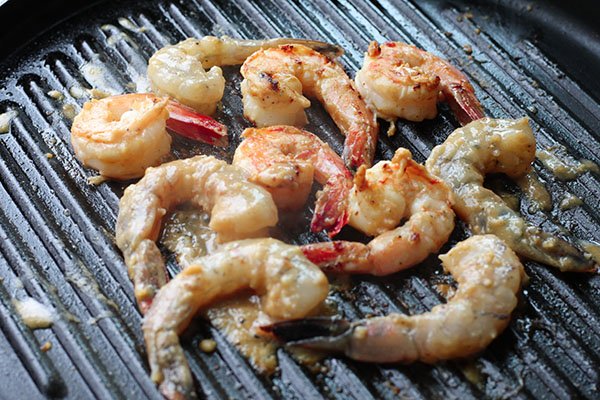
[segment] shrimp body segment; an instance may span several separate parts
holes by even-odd
[[[320,269],[306,259],[298,247],[287,245],[274,239],[255,239],[228,243],[217,252],[199,259],[180,273],[160,291],[145,318],[143,329],[153,380],[160,385],[161,391],[166,398],[188,398],[194,395],[193,382],[184,352],[179,343],[178,335],[183,332],[197,312],[228,295],[246,288],[256,291],[261,297],[263,309],[269,316],[279,320],[303,317],[325,300],[329,288],[327,279]]]
[[[279,209],[297,210],[303,207],[312,188],[313,178],[323,185],[323,189],[318,194],[311,226],[312,231],[328,230],[330,236],[336,235],[348,220],[347,202],[352,184],[352,174],[345,166],[342,160],[331,148],[312,133],[289,126],[275,126],[261,129],[249,128],[242,133],[244,140],[237,148],[232,163],[249,173],[249,180],[266,188],[271,194]]]
[[[145,175],[138,183],[127,187],[119,205],[119,213],[116,226],[116,243],[123,253],[134,287],[136,298],[141,311],[145,313],[158,289],[166,283],[167,278],[161,254],[155,242],[160,232],[162,218],[170,208],[178,204],[189,201],[211,213],[209,227],[217,232],[221,241],[258,236],[264,234],[267,228],[275,225],[278,219],[276,207],[269,193],[259,186],[247,181],[243,171],[213,157],[197,156],[192,158],[170,162],[155,168],[148,168]]]
[[[264,40],[245,40],[235,39],[225,36],[219,38],[211,36],[206,36],[200,39],[190,38],[174,45],[165,46],[156,52],[149,60],[147,74],[154,92],[162,96],[169,96],[201,113],[210,115],[215,112],[217,104],[223,96],[225,85],[225,81],[220,66],[235,65],[242,64],[247,57],[262,48],[274,47],[287,43],[303,43],[333,56],[341,55],[342,51],[339,47],[322,42],[308,40],[283,38]]]
[[[519,259],[506,243],[492,234],[472,237],[458,244],[445,255],[440,256],[444,267],[458,283],[458,290],[447,303],[435,306],[431,311],[418,315],[391,314],[387,316],[370,318],[352,323],[336,320],[310,319],[278,323],[264,328],[271,331],[280,338],[305,347],[328,350],[338,350],[353,359],[372,362],[397,362],[408,363],[419,361],[430,363],[473,355],[482,350],[505,329],[517,304],[517,294],[526,276]],[[315,332],[327,332],[332,335],[316,336]]]
[[[371,42],[365,57],[362,69],[358,71],[355,79],[359,92],[380,117],[390,120],[402,118],[412,121],[421,121],[434,118],[437,114],[437,102],[441,97],[447,101],[461,124],[465,124],[474,120],[484,117],[483,109],[476,97],[472,86],[465,75],[447,61],[414,46],[399,42],[388,42],[380,45],[376,42]]]
[[[98,170],[102,176],[125,180],[141,176],[148,166],[156,165],[170,151],[171,137],[166,130],[166,123],[169,116],[166,99],[140,94],[114,96],[100,100],[93,100],[85,103],[81,112],[75,117],[71,130],[71,142],[76,156],[84,165]]]
[[[227,141],[227,128],[211,118],[199,114],[175,102],[150,94],[124,94],[86,102],[81,111],[75,118],[71,130],[71,141],[76,157],[86,166],[98,170],[102,176],[113,179],[126,180],[142,176],[147,167],[157,165],[169,153],[172,140],[166,129],[168,128],[178,134],[215,145],[225,145]]]
[[[366,245],[356,242],[337,241],[309,244],[302,247],[305,254],[313,262],[327,270],[349,273],[365,273],[377,275],[387,275],[411,267],[422,261],[430,254],[439,250],[454,229],[454,213],[452,209],[452,194],[446,184],[429,174],[423,166],[412,160],[410,151],[400,148],[396,152],[391,161],[383,161],[368,169],[360,167],[355,177],[355,183],[350,193],[349,206],[349,224],[365,233],[376,237]],[[401,226],[397,227],[404,219],[408,220]]]
[[[455,195],[455,209],[460,218],[467,222],[475,234],[493,233],[509,244],[514,251],[521,256],[556,267],[563,271],[574,271],[585,272],[596,268],[591,257],[564,240],[545,232],[524,220],[519,213],[510,208],[498,195],[483,186],[485,173],[503,173],[512,178],[518,178],[528,173],[535,158],[535,139],[527,118],[516,120],[508,120],[486,118],[473,122],[453,132],[444,143],[434,148],[426,163],[429,172],[443,179],[451,188]]]
[[[323,55],[305,46],[299,45],[283,45],[278,48],[266,49],[255,53],[244,62],[241,70],[244,80],[241,85],[245,117],[252,121],[259,127],[274,125],[293,125],[301,127],[307,123],[305,110],[311,103],[304,95],[317,98],[324,106],[342,133],[346,136],[343,157],[349,167],[356,168],[363,164],[370,166],[373,160],[378,132],[378,126],[374,115],[362,100],[353,83],[340,65]]]

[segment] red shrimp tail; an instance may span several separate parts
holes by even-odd
[[[312,262],[318,266],[323,270],[329,272],[352,273],[364,273],[370,271],[369,250],[368,246],[358,242],[337,241],[327,242],[315,243],[302,246],[301,249],[305,256]]]
[[[190,139],[210,144],[216,146],[224,147],[228,145],[228,132],[227,127],[210,117],[198,113],[192,109],[172,100],[168,104],[169,117],[167,121],[167,128],[180,135]]]
[[[311,232],[327,231],[329,237],[333,237],[338,234],[343,227],[347,224],[349,218],[348,209],[348,202],[351,180],[342,177],[329,179],[324,186],[322,191],[318,193],[313,217],[311,223]]]
[[[453,112],[459,121],[463,126],[471,122],[486,117],[483,108],[472,89],[466,87],[462,84],[458,83],[454,83],[443,89],[444,96]]]
[[[352,170],[355,170],[362,165],[369,167],[372,165],[375,153],[378,133],[378,129],[373,129],[369,128],[364,130],[352,130],[347,133],[344,145],[343,158],[348,168]]]

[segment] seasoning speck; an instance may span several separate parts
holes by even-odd
[[[47,159],[51,159],[55,157],[54,154],[50,153],[46,153],[45,156]]]
[[[56,90],[51,90],[47,92],[47,94],[48,96],[56,100],[60,101],[64,99],[64,96],[60,91]]]
[[[88,177],[87,182],[88,180],[88,184],[96,186],[101,184],[108,180],[108,178],[104,176],[100,175],[95,175],[97,176]]]
[[[14,304],[17,311],[25,324],[32,329],[38,329],[47,328],[51,326],[54,320],[53,312],[48,307],[34,299],[29,297],[22,300],[14,300]]]
[[[11,110],[4,113],[0,114],[0,134],[8,133],[10,128],[10,124],[13,118],[17,117],[17,112],[13,110]]]
[[[465,51],[465,53],[470,55],[471,53],[472,55],[473,50],[471,45],[470,44],[466,44],[462,46],[464,51]]]
[[[200,342],[199,346],[200,350],[206,353],[210,353],[214,352],[217,346],[217,344],[214,340],[210,339],[205,339]]]
[[[42,352],[46,352],[50,350],[52,347],[52,346],[51,342],[47,341],[40,347],[40,349]]]

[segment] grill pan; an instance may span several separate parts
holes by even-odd
[[[529,3],[497,0],[469,2],[417,1],[275,1],[111,1],[95,2],[55,1],[49,4],[25,0],[10,0],[0,7],[0,114],[10,108],[18,112],[9,132],[0,137],[0,398],[161,398],[149,377],[140,328],[140,317],[122,258],[114,243],[114,227],[124,183],[108,183],[95,187],[86,182],[94,172],[83,168],[74,158],[69,143],[70,122],[61,108],[70,103],[77,111],[86,99],[70,94],[71,86],[99,87],[125,92],[144,75],[145,60],[158,48],[189,36],[216,35],[250,38],[283,36],[304,37],[337,43],[347,51],[341,62],[353,77],[370,40],[403,40],[449,58],[470,77],[489,116],[502,117],[529,116],[540,148],[562,143],[571,155],[600,163],[600,40],[597,29],[599,10],[594,1],[553,1]],[[273,377],[260,376],[219,332],[200,319],[182,338],[202,398],[301,398],[305,399],[440,398],[599,398],[600,358],[600,280],[598,276],[563,274],[532,262],[525,263],[530,279],[508,329],[480,355],[470,360],[408,366],[367,364],[334,357],[327,358],[317,373],[300,365],[283,349],[278,350],[279,368]],[[355,277],[350,291],[334,293],[341,314],[351,319],[393,312],[422,313],[443,300],[437,285],[447,282],[434,255],[417,268],[385,278]],[[521,200],[521,211],[530,220],[550,231],[562,226],[581,239],[600,241],[599,176],[588,173],[571,182],[558,181],[537,160],[535,167],[553,196],[553,212],[529,212],[528,200]],[[396,137],[381,137],[376,158],[388,160],[398,146],[408,147],[419,163],[458,126],[449,110],[443,107],[437,119],[422,123],[399,122]],[[242,116],[239,68],[225,68],[227,83],[223,109],[216,117],[228,125],[232,138],[228,150],[214,154],[229,161],[247,123]],[[59,316],[51,329],[31,331],[18,319],[10,298],[25,293],[54,308]],[[309,130],[317,133],[340,153],[343,140],[323,108],[315,104],[309,112]],[[299,220],[284,222],[280,231],[287,242],[302,243],[326,239],[308,232],[311,210],[306,210]],[[178,158],[215,151],[209,147],[176,138],[173,148]],[[585,205],[562,212],[557,206],[566,191],[580,197]],[[200,352],[198,342],[213,337],[219,346],[211,355]],[[84,64],[97,66],[106,77],[100,82],[81,71]],[[461,223],[442,253],[469,235]],[[45,94],[54,89],[66,95],[62,103]],[[167,266],[173,274],[179,269],[171,256]],[[39,349],[46,341],[53,346],[47,353]],[[472,55],[462,48],[471,44]],[[347,231],[340,238],[352,237]]]

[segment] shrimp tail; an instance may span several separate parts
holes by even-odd
[[[334,177],[327,181],[322,190],[319,194],[315,206],[315,211],[311,223],[311,232],[327,231],[329,237],[333,237],[338,234],[343,227],[347,224],[349,219],[348,208],[348,199],[350,187],[347,180],[337,179]]]
[[[190,139],[210,144],[216,146],[225,147],[228,143],[228,132],[227,127],[210,117],[201,114],[177,102],[170,100],[167,106],[169,113],[169,118],[166,123],[168,128],[174,132]]]
[[[356,325],[338,317],[331,318],[327,317],[313,317],[276,323],[265,326],[261,326],[261,329],[272,334],[278,339],[292,345],[295,345],[317,350],[325,350],[345,353],[350,346],[352,334]]]
[[[301,247],[302,251],[307,258],[323,270],[328,272],[361,273],[370,269],[371,263],[369,256],[370,251],[367,245],[358,242],[340,241],[335,241],[331,242],[325,242],[308,244]]]
[[[346,137],[342,156],[348,168],[352,170],[357,170],[361,165],[365,165],[368,169],[372,165],[376,148],[377,138],[377,131],[372,130],[373,134],[369,134],[368,132],[350,131]]]
[[[459,121],[463,126],[471,122],[485,117],[485,113],[472,88],[466,87],[464,83],[453,83],[444,86],[442,91],[447,102],[453,112]]]

